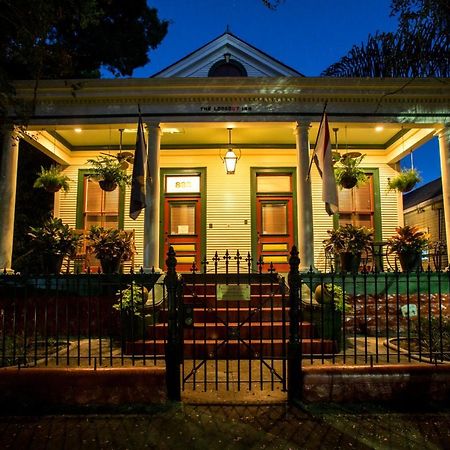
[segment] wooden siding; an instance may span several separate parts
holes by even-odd
[[[255,67],[248,64],[247,61],[233,56],[233,60],[237,61],[242,64],[245,68],[247,72],[247,77],[263,77],[268,75],[262,72]],[[220,55],[216,60],[212,61],[207,61],[207,64],[196,70],[189,75],[191,77],[207,77],[210,69],[215,62],[223,61],[223,55]]]
[[[206,167],[207,189],[206,222],[207,257],[211,258],[216,250],[221,254],[227,249],[234,253],[238,248],[243,255],[251,250],[251,191],[250,168],[255,167],[261,168],[296,167],[296,150],[262,150],[242,150],[242,156],[237,165],[236,173],[232,175],[226,174],[217,150],[195,152],[191,150],[161,151],[161,168],[191,168]],[[370,161],[367,167],[379,167],[380,181],[380,198],[382,214],[382,236],[384,240],[393,234],[396,226],[402,222],[401,213],[402,207],[401,196],[394,192],[387,192],[387,180],[396,173],[389,165]],[[333,219],[326,214],[321,197],[321,180],[314,166],[311,175],[314,223],[314,244],[315,264],[318,269],[324,269],[323,241],[327,236],[327,230],[333,228]],[[71,179],[69,193],[59,193],[59,199],[56,203],[55,215],[62,218],[62,220],[75,228],[76,220],[78,170],[89,168],[85,163],[86,158],[79,158],[79,164],[68,167],[65,172]],[[135,222],[128,217],[130,190],[128,187],[125,192],[124,229],[135,229],[137,252],[135,260],[137,267],[143,264],[143,213]]]

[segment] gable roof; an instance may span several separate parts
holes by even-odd
[[[214,64],[224,60],[224,55],[229,54],[233,60],[244,66],[249,77],[281,77],[285,76],[294,77],[303,77],[303,75],[294,69],[282,63],[264,52],[249,44],[227,31],[198,49],[164,69],[151,76],[156,78],[179,77],[207,77],[210,69]]]

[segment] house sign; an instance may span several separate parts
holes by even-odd
[[[253,111],[251,106],[243,105],[237,105],[239,106],[234,105],[230,106],[222,105],[207,105],[205,106],[201,106],[200,108],[200,112],[213,112],[222,113],[226,112],[227,113],[231,112],[232,113],[249,112]]]

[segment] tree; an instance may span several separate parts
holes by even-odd
[[[280,3],[284,2],[284,0],[261,0],[264,5],[265,6],[269,9],[274,10],[276,10]]]
[[[419,23],[428,24],[432,24],[437,33],[442,34],[448,34],[450,31],[450,4],[448,0],[392,0],[391,5],[391,15],[399,15],[399,26],[400,30],[413,29]]]
[[[323,76],[358,77],[366,76],[373,77],[450,77],[449,22],[449,7],[448,0],[393,0],[391,8],[393,15],[399,14],[399,27],[395,33],[378,33],[373,36],[369,35],[367,43],[353,46],[349,53],[324,71]]]
[[[158,19],[157,9],[147,7],[146,0],[67,0],[63,2],[59,0],[0,0],[0,90],[0,108],[5,112],[8,102],[15,96],[9,80],[20,79],[32,79],[38,81],[42,79],[75,78],[95,78],[100,76],[100,68],[106,68],[117,76],[130,76],[135,68],[149,63],[148,49],[155,49],[166,35],[168,28],[168,21]]]

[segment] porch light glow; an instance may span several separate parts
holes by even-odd
[[[234,152],[232,148],[229,148],[224,158],[224,162],[227,174],[234,174],[235,172],[237,162],[238,158]]]
[[[231,141],[231,133],[232,129],[228,127],[228,133],[229,139],[227,152],[223,158],[221,157],[224,163],[227,175],[228,174],[234,174],[236,168],[237,162],[240,158],[240,149],[239,152],[239,156],[237,156],[233,149],[233,147]]]

